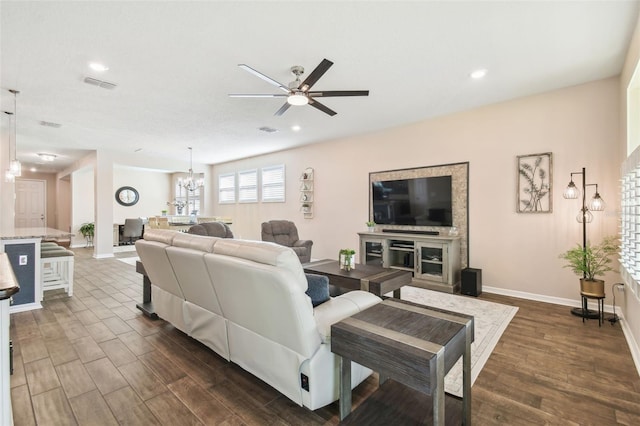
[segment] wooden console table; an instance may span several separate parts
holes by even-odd
[[[360,425],[411,424],[431,424],[441,426],[446,424],[471,425],[471,373],[470,346],[474,338],[474,317],[395,299],[388,299],[331,326],[331,350],[340,357],[340,417],[344,424]],[[351,414],[351,360],[378,371],[380,376],[380,388]],[[461,356],[463,360],[463,399],[444,394],[444,377]]]
[[[410,272],[391,269],[373,265],[364,265],[356,264],[355,268],[349,271],[340,270],[338,260],[328,260],[326,259],[303,264],[303,268],[306,273],[318,274],[329,277],[331,285],[344,288],[351,290],[361,290],[368,291],[378,296],[381,296],[392,291],[395,298],[400,298],[400,290],[402,286],[411,284],[412,280],[412,275]]]

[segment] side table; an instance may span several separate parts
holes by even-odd
[[[470,346],[474,338],[474,318],[470,316],[395,299],[388,299],[355,315],[332,325],[331,332],[331,350],[340,357],[340,417],[344,424],[388,424],[392,422],[406,424],[418,424],[431,423],[435,425],[456,424],[471,425],[471,373]],[[380,378],[380,388],[351,414],[351,373],[350,364],[351,360],[379,372]],[[461,356],[463,360],[463,400],[444,394],[444,377]]]

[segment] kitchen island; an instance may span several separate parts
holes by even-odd
[[[41,303],[43,296],[40,268],[40,245],[43,240],[49,240],[70,238],[73,234],[69,232],[47,227],[30,227],[28,228],[17,228],[3,229],[0,233],[0,253],[6,253],[20,286],[20,292],[13,296],[13,303],[10,308],[10,313],[42,308]]]

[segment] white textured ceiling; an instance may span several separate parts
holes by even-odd
[[[268,1],[76,2],[4,1],[0,2],[0,99],[2,110],[13,111],[13,97],[6,89],[18,89],[18,159],[27,164],[35,163],[37,151],[58,154],[57,167],[63,167],[92,150],[105,147],[131,155],[188,159],[188,146],[192,146],[196,163],[217,163],[339,137],[370,132],[524,96],[618,75],[638,16],[638,1],[500,1],[276,2]],[[281,118],[273,115],[283,102],[279,99],[228,98],[228,93],[278,93],[276,88],[237,67],[242,62],[285,84],[294,79],[288,69],[293,65],[304,65],[307,74],[325,57],[336,64],[314,85],[314,90],[370,90],[370,97],[326,98],[322,102],[339,113],[333,118],[311,107],[291,107]],[[86,75],[118,84],[112,91],[82,83]],[[90,61],[101,61],[111,68],[105,73],[92,72],[87,66]],[[470,80],[469,73],[476,68],[488,68],[488,76],[482,81]],[[57,129],[39,125],[42,120],[63,125]],[[265,125],[280,131],[268,134],[257,129]],[[292,125],[302,126],[302,131],[292,132]]]

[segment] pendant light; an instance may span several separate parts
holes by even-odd
[[[15,181],[15,177],[13,173],[11,171],[9,167],[5,172],[5,182],[10,183],[16,182]],[[11,153],[11,135],[9,135],[9,143],[7,144],[8,148],[8,157],[6,157],[10,160],[12,158]],[[4,111],[4,112],[8,117],[9,115],[9,121],[11,124],[11,117],[13,113],[9,111]],[[10,132],[11,134],[11,128],[10,130],[9,134]],[[8,126],[11,127],[11,125]]]
[[[13,132],[13,156],[9,164],[9,170],[13,175],[15,177],[21,177],[21,163],[16,159],[17,153],[17,94],[21,92],[13,89],[8,89],[14,96]],[[10,143],[11,146],[11,140]]]

